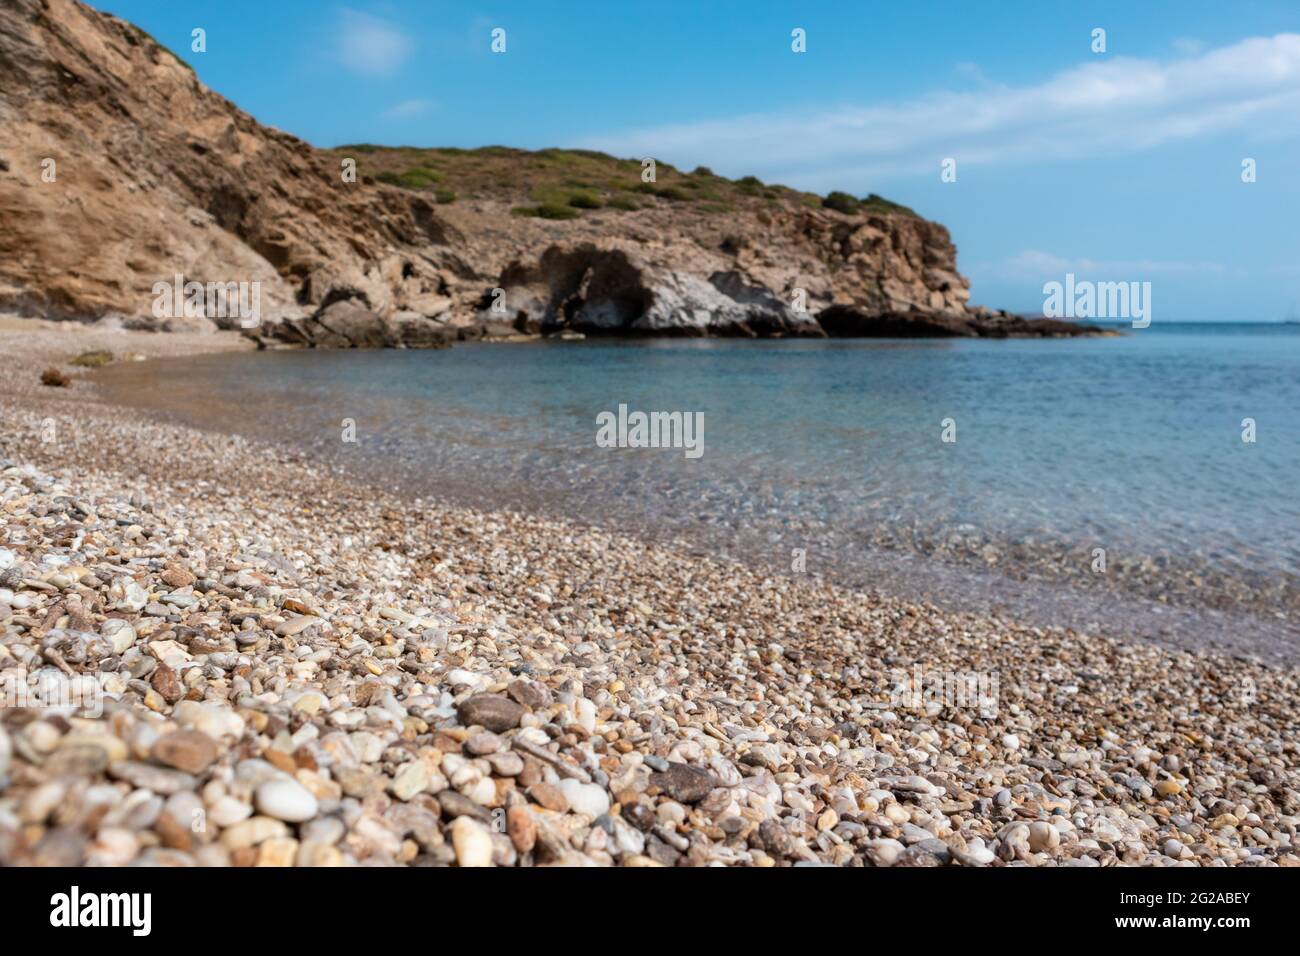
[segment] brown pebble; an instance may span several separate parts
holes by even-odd
[[[151,678],[151,684],[154,690],[168,703],[174,703],[183,697],[183,690],[175,671],[167,665],[159,661],[157,666]]]
[[[527,789],[527,796],[546,809],[559,813],[566,812],[569,808],[569,803],[563,792],[553,785],[543,782],[538,782]]]
[[[190,572],[182,568],[173,566],[163,571],[160,577],[163,582],[172,588],[182,588],[194,584],[197,578]]]
[[[263,758],[277,768],[292,775],[298,769],[297,764],[293,757],[283,751],[272,748],[263,753]]]
[[[650,783],[672,799],[682,803],[696,803],[703,799],[717,785],[713,777],[708,771],[671,761],[667,771],[650,775]]]
[[[531,852],[536,842],[537,834],[537,825],[532,812],[527,806],[519,805],[510,808],[507,812],[507,827],[510,838],[517,852],[522,854]]]
[[[495,733],[502,733],[518,726],[525,712],[524,708],[518,703],[506,697],[495,694],[482,693],[471,696],[458,706],[458,715],[463,724],[467,726],[479,725]]]
[[[217,757],[216,745],[206,734],[195,730],[180,730],[162,736],[155,743],[151,752],[156,761],[191,774],[199,774],[208,768]]]

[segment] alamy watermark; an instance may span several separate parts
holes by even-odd
[[[619,404],[617,413],[602,410],[596,417],[597,428],[596,445],[602,448],[682,448],[686,459],[700,458],[704,452],[703,435],[703,412],[657,412],[628,411],[627,404]]]
[[[0,674],[0,710],[17,709],[49,710],[91,718],[101,717],[104,710],[104,688],[92,674],[71,676],[50,668],[44,668],[32,675],[21,669]]]
[[[151,922],[152,894],[147,892],[117,893],[82,893],[78,885],[73,885],[68,893],[56,893],[50,898],[51,911],[49,920],[51,926],[62,928],[95,927],[121,927],[130,928],[134,937],[150,936]]]
[[[1043,315],[1048,318],[1083,319],[1131,319],[1133,328],[1147,328],[1151,321],[1151,282],[1096,282],[1089,280],[1076,280],[1074,273],[1067,273],[1064,283],[1052,280],[1043,285],[1042,291],[1045,296]]]
[[[152,290],[154,297],[152,311],[155,318],[237,318],[242,329],[256,328],[261,322],[261,281],[200,282],[193,280],[186,282],[182,274],[176,274],[172,282],[159,281],[154,284]]]
[[[984,718],[996,717],[1000,692],[997,672],[932,670],[917,662],[911,669],[894,668],[889,671],[890,686],[887,700],[878,699],[866,702],[869,708],[922,713],[936,713],[942,709],[976,712]]]

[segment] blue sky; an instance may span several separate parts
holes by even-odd
[[[325,147],[354,141],[415,145],[588,146],[627,156],[654,155],[686,169],[702,163],[725,175],[748,175],[819,191],[878,192],[950,227],[977,303],[1028,311],[1042,307],[1042,284],[1070,272],[1099,281],[1151,281],[1156,320],[1277,319],[1300,307],[1300,8],[1296,0],[1093,2],[772,2],[525,0],[485,4],[428,0],[335,3],[303,0],[96,0],[92,5],[136,22],[192,64],[202,80],[259,119]],[[207,30],[207,52],[190,52],[193,28]],[[806,30],[807,53],[791,52],[791,29]],[[491,30],[506,29],[506,53],[491,53]],[[940,163],[957,159],[957,181],[940,182]],[[1257,182],[1240,181],[1244,158],[1256,160]],[[1094,28],[1106,30],[1106,53],[1092,52]]]

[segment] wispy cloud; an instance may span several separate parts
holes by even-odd
[[[1221,275],[1228,271],[1222,263],[1203,261],[1157,260],[1145,259],[1113,259],[1107,260],[1084,257],[1066,257],[1039,250],[1025,250],[998,264],[980,268],[1005,278],[1035,280],[1042,278],[1057,278],[1068,272],[1084,277],[1132,276],[1137,277],[1204,275],[1208,273]]]
[[[433,109],[435,105],[433,101],[425,99],[409,99],[394,105],[383,112],[382,117],[387,120],[401,120],[413,118],[427,113]]]
[[[358,74],[374,76],[395,73],[415,47],[413,41],[396,26],[382,19],[366,13],[345,9],[341,15],[338,37],[338,59],[344,67]]]
[[[963,61],[955,64],[953,69],[955,73],[964,78],[975,82],[981,85],[987,85],[991,82],[979,64],[969,61]]]
[[[938,170],[941,159],[954,156],[960,165],[1029,162],[1140,150],[1235,129],[1261,133],[1275,132],[1280,123],[1295,133],[1294,119],[1300,109],[1300,33],[1247,39],[1225,47],[1167,61],[1118,57],[1070,68],[1032,86],[991,85],[975,91],[945,91],[887,105],[850,105],[674,124],[591,137],[582,145],[626,156],[660,156],[684,164],[696,162],[776,176],[783,181],[810,187]]]

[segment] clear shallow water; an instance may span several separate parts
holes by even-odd
[[[1003,608],[1043,621],[1236,646],[1293,640],[1300,558],[1300,326],[1159,325],[1118,338],[1038,341],[893,340],[781,341],[685,340],[463,345],[442,351],[284,352],[213,356],[109,367],[100,377],[115,401],[165,407],[186,421],[298,443],[425,495],[483,507],[522,507],[654,536],[681,537],[707,548],[790,570],[792,549],[805,548],[807,571],[861,585],[974,609]],[[703,412],[704,455],[692,461],[679,449],[598,448],[596,416],[623,403],[632,410]],[[1242,442],[1242,419],[1256,420],[1257,442]],[[340,441],[345,417],[356,421],[356,444]],[[943,419],[955,421],[956,443],[941,442]],[[1098,547],[1106,551],[1106,573],[1093,569]]]

